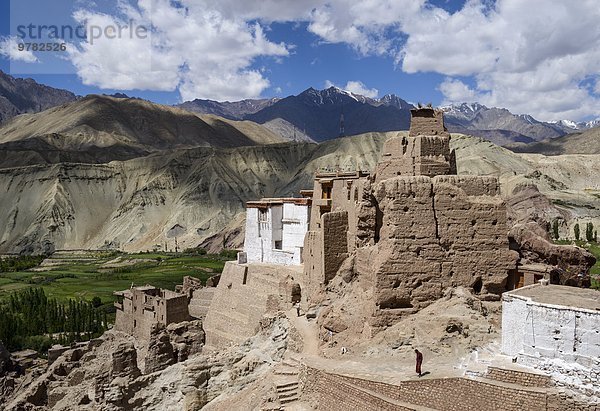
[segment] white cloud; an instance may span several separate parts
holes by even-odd
[[[110,25],[123,25],[132,20],[138,25],[153,27],[151,38],[142,39],[128,36],[118,39],[103,38],[95,40],[94,44],[84,43],[80,47],[71,49],[70,57],[84,83],[104,88],[170,90],[178,89],[183,100],[206,98],[218,100],[233,100],[257,97],[270,85],[269,81],[260,71],[249,68],[258,56],[282,57],[289,54],[287,45],[274,43],[268,40],[261,25],[257,23],[251,24],[242,19],[234,17],[228,18],[218,10],[206,8],[203,2],[191,0],[182,2],[186,7],[177,7],[167,0],[140,0],[137,8],[122,6],[119,17],[82,10],[73,16],[80,22],[103,27]]]
[[[378,89],[372,88],[367,88],[362,82],[358,81],[348,81],[344,89],[350,92],[361,95],[371,98],[377,98],[379,93]]]
[[[591,92],[582,82],[590,76],[596,76],[600,65],[600,27],[597,23],[600,13],[597,2],[587,1],[549,4],[542,0],[524,2],[517,0],[499,0],[494,9],[487,9],[478,1],[468,1],[463,9],[451,15],[444,12],[438,13],[437,19],[425,18],[429,12],[425,11],[416,18],[404,24],[403,28],[409,35],[399,59],[403,70],[408,73],[433,71],[451,76],[474,76],[476,88],[470,89],[457,79],[447,78],[439,87],[448,102],[477,101],[490,106],[506,107],[517,113],[530,113],[542,120],[568,118],[579,119],[591,115],[596,116],[600,110],[600,102],[597,91]]]
[[[447,77],[438,87],[447,101],[478,100],[485,105],[506,107],[517,113],[530,113],[541,119],[597,117],[600,107],[598,79],[600,62],[600,10],[596,0],[581,0],[574,2],[550,2],[546,0],[468,0],[460,10],[450,13],[423,0],[270,0],[179,0],[137,0],[136,8],[122,4],[118,14],[123,22],[132,19],[141,23],[154,22],[152,54],[153,70],[145,68],[147,44],[127,40],[99,42],[93,48],[84,46],[70,54],[84,82],[110,88],[148,88],[162,90],[179,89],[183,99],[199,98],[234,99],[257,97],[269,86],[268,73],[255,70],[253,65],[257,58],[268,57],[279,60],[289,55],[294,45],[272,42],[267,26],[272,22],[306,22],[309,31],[319,37],[322,42],[346,44],[356,50],[359,56],[370,55],[393,57],[398,68],[407,73],[434,72]],[[376,90],[349,82],[343,88],[371,96]],[[89,21],[109,21],[118,17],[82,12]],[[468,77],[474,85],[467,87],[461,80]]]
[[[449,78],[447,78],[440,84],[439,89],[447,100],[443,103],[469,102],[480,98],[474,90],[460,80]]]
[[[393,55],[398,66],[406,73],[433,72],[448,76],[438,87],[447,102],[478,101],[486,105],[505,107],[516,113],[530,113],[543,120],[566,118],[580,119],[587,116],[597,117],[600,110],[600,88],[597,84],[600,64],[600,10],[596,0],[584,0],[576,2],[549,2],[545,0],[499,0],[492,2],[485,0],[470,0],[457,12],[451,13],[422,1],[367,0],[359,2],[333,0],[312,11],[309,30],[326,41],[346,43],[363,54]],[[472,77],[475,86],[469,89],[457,76]]]
[[[32,51],[24,49],[23,51],[19,51],[19,42],[17,38],[12,36],[10,37],[0,37],[0,56],[4,56],[12,61],[20,61],[28,63],[35,63],[39,61]]]
[[[368,88],[365,84],[360,81],[348,81],[345,86],[341,87],[338,86],[331,81],[326,79],[325,84],[325,88],[335,87],[348,92],[360,95],[371,98],[377,98],[379,93],[378,89],[372,88]]]

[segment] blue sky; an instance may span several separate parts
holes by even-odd
[[[0,69],[20,77],[31,77],[39,82],[80,94],[121,92],[166,104],[172,104],[195,98],[230,100],[297,94],[309,87],[321,89],[331,85],[374,97],[394,93],[408,101],[441,104],[478,101],[489,106],[505,107],[516,113],[529,113],[542,120],[567,119],[581,120],[600,117],[600,46],[599,9],[593,0],[584,0],[562,6],[550,0],[472,0],[468,1],[422,0],[371,0],[358,3],[350,0],[179,0],[78,0],[72,1],[0,0]],[[38,52],[19,54],[15,49],[18,43],[34,41],[16,37],[15,27],[19,24],[54,25],[121,26],[129,22],[153,29],[151,38],[98,39],[94,45],[77,39],[70,40],[67,52]]]

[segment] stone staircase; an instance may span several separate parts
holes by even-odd
[[[293,404],[299,400],[299,380],[300,364],[298,360],[292,357],[288,360],[283,360],[277,367],[274,372],[275,376],[275,381],[274,388],[277,393],[280,405],[281,405],[280,410],[285,410],[290,408]]]

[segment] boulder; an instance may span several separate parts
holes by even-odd
[[[147,354],[145,362],[145,373],[147,374],[162,370],[175,363],[176,361],[174,351],[169,334],[165,331],[164,327],[157,325],[152,329],[148,346]]]
[[[586,250],[575,246],[553,244],[549,239],[548,232],[534,222],[522,224],[517,224],[509,231],[509,238],[511,242],[511,247],[519,252],[520,264],[543,264],[548,266],[552,284],[567,285],[589,287],[590,283],[589,271],[596,262],[596,258]]]
[[[128,341],[118,345],[112,355],[112,363],[111,374],[113,378],[118,377],[124,377],[135,378],[141,374],[141,373],[137,365],[137,353],[134,344]]]

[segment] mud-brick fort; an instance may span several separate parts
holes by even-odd
[[[393,323],[399,316],[417,311],[440,297],[447,287],[463,286],[471,288],[484,299],[499,299],[502,292],[512,289],[517,281],[517,253],[509,250],[506,221],[506,209],[499,192],[499,183],[495,177],[457,176],[455,158],[449,147],[450,135],[444,128],[442,112],[429,108],[412,110],[413,119],[409,135],[390,139],[385,143],[382,158],[372,175],[363,171],[316,174],[313,192],[303,192],[305,199],[266,199],[250,203],[247,216],[244,258],[250,263],[287,264],[303,264],[302,278],[295,277],[302,285],[303,302],[310,304],[337,274],[344,261],[352,258],[354,273],[371,283],[374,294],[368,326],[374,329]],[[278,253],[301,254],[301,258],[282,259]],[[310,216],[308,226],[305,217]],[[305,236],[298,235],[303,229]]]
[[[600,397],[600,390],[592,387],[600,377],[600,302],[595,292],[551,283],[557,279],[532,274],[509,244],[506,209],[496,177],[457,175],[455,153],[450,150],[450,136],[445,127],[442,112],[431,108],[413,109],[409,135],[391,138],[385,143],[381,159],[372,173],[363,170],[316,173],[313,189],[302,191],[299,198],[265,198],[248,203],[244,249],[235,261],[227,262],[222,275],[207,288],[188,278],[177,294],[149,288],[135,288],[119,293],[116,328],[144,339],[153,324],[165,324],[195,317],[202,320],[207,349],[222,349],[242,342],[255,335],[264,316],[288,311],[298,302],[306,316],[318,323],[319,334],[349,332],[366,342],[407,316],[418,312],[443,297],[448,289],[463,287],[480,301],[503,301],[502,350],[512,367],[490,366],[479,374],[406,381],[395,385],[302,366],[299,390],[318,399],[319,409],[412,410],[420,409],[477,410],[599,410],[600,405],[566,399],[551,389],[553,372],[593,385],[587,393]],[[332,299],[331,290],[345,289],[343,298]],[[518,364],[540,369],[532,373]]]

